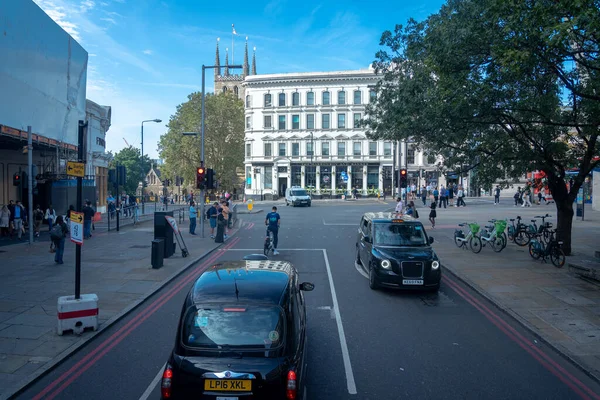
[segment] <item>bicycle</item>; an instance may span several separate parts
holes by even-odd
[[[539,233],[536,238],[532,239],[529,248],[529,253],[532,258],[536,260],[540,258],[546,263],[549,256],[553,265],[558,268],[562,268],[565,263],[565,255],[560,246],[564,243],[555,239],[555,230],[552,231],[550,231],[550,241],[546,244],[537,238],[543,236]]]
[[[503,222],[504,224],[504,228],[501,233],[504,239],[505,244],[504,248],[506,245],[507,242],[508,244],[508,237],[505,231],[506,229],[507,221],[505,220],[500,220],[492,219],[487,222],[493,223],[497,228],[502,228],[502,226],[498,225],[495,224],[498,222]]]
[[[481,231],[481,238],[483,247],[485,247],[488,242],[492,248],[496,252],[501,252],[506,246],[506,241],[503,235],[504,231],[506,228],[506,220],[495,221],[494,225],[489,225],[484,227],[486,228]],[[489,230],[489,235],[488,232],[488,228]]]
[[[520,215],[516,217],[517,224],[514,223],[515,219],[509,219],[512,223],[508,230],[508,238],[512,241],[519,246],[525,246],[529,243],[530,239],[527,233],[527,226],[521,222],[522,219]]]
[[[267,256],[269,255],[269,252],[274,252],[273,240],[274,240],[273,232],[271,230],[267,229],[266,236],[264,244],[264,255]]]
[[[479,232],[480,226],[476,223],[462,223],[457,225],[462,228],[468,225],[469,229],[466,237],[462,229],[456,229],[454,235],[454,240],[457,247],[466,249],[467,242],[471,250],[475,253],[480,253],[482,246],[481,240],[477,234]]]
[[[547,214],[544,216],[537,216],[533,218],[541,218],[542,222],[537,232],[540,236],[543,241],[547,244],[550,240],[551,234],[552,223],[548,222],[545,222],[545,219],[551,217],[551,215]]]

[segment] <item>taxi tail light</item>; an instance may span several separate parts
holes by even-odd
[[[163,373],[163,374],[161,382],[161,395],[163,399],[167,399],[171,398],[172,394],[172,383],[173,371],[170,365],[167,365]]]
[[[287,375],[287,379],[286,398],[289,400],[295,400],[297,397],[297,387],[296,372],[292,370],[290,370]]]

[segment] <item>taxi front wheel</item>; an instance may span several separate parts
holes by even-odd
[[[379,284],[377,282],[374,268],[370,266],[369,271],[369,285],[370,289],[375,290],[376,290],[379,288]]]

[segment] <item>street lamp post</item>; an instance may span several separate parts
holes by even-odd
[[[141,193],[142,201],[142,216],[145,212],[145,205],[144,196],[145,180],[144,169],[143,164],[144,166],[143,159],[144,155],[143,142],[144,132],[143,130],[145,121],[146,122],[152,122],[159,123],[163,121],[160,119],[153,119],[151,120],[146,120],[142,121],[141,126],[141,153],[140,164],[142,175],[142,189]]]

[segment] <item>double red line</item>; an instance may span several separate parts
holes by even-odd
[[[451,279],[444,276],[443,281],[465,300],[478,310],[499,329],[528,353],[554,375],[558,378],[582,398],[592,400],[590,399],[600,400],[600,396],[561,366],[548,355],[520,333],[497,314],[491,310],[484,304],[473,296]]]
[[[208,257],[204,262],[187,273],[183,279],[141,311],[121,328],[100,344],[93,350],[36,395],[32,400],[39,400],[43,398],[49,400],[54,398],[64,390],[80,376],[117,345],[168,301],[191,282],[197,278],[198,274],[202,272],[219,258],[223,251],[232,247],[239,242],[240,238],[235,237],[229,243]]]

